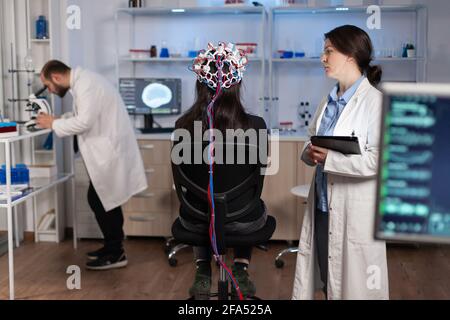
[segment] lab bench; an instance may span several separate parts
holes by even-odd
[[[136,134],[148,181],[148,189],[132,198],[123,206],[124,218],[124,231],[126,236],[141,236],[170,237],[172,223],[177,218],[179,210],[179,203],[173,185],[170,156],[171,150],[171,134]],[[310,183],[314,169],[307,166],[300,160],[299,155],[307,138],[303,136],[289,135],[291,136],[280,135],[279,140],[279,169],[277,174],[266,176],[263,191],[262,197],[268,209],[268,213],[277,219],[277,228],[272,239],[293,241],[298,240],[304,209],[304,203],[296,197],[290,193],[290,189],[298,185]],[[81,161],[76,164],[76,173],[77,195],[81,195],[77,200],[78,230],[80,237],[97,238],[101,237],[100,231],[96,225],[94,215],[90,210],[86,199],[88,180]],[[80,187],[86,189],[81,191]]]

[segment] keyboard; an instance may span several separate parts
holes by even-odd
[[[140,130],[142,134],[150,134],[167,133],[171,133],[176,129],[174,128],[142,128],[138,130]]]

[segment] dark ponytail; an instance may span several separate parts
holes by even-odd
[[[373,86],[377,86],[380,82],[382,77],[382,68],[378,65],[370,65],[366,68],[365,72],[367,77],[369,81]]]
[[[377,86],[380,82],[382,77],[382,68],[378,65],[371,66],[370,64],[372,60],[373,50],[373,46],[370,37],[364,30],[352,25],[345,25],[336,28],[325,34],[325,39],[328,39],[337,50],[343,54],[354,58],[361,72],[366,75],[369,81],[373,86]]]

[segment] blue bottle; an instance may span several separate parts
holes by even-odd
[[[53,148],[53,135],[54,134],[50,133],[49,134],[45,141],[43,145],[43,149],[48,150],[52,150]]]
[[[47,26],[47,22],[44,15],[41,15],[36,22],[36,38],[39,39],[47,39],[48,37]]]
[[[0,185],[6,185],[6,171],[3,167],[3,165],[0,170]]]
[[[1,174],[2,184],[5,185],[6,185],[7,175],[6,165],[4,163],[1,167]],[[11,172],[11,184],[14,184],[14,180],[15,176],[13,174],[14,170],[11,166],[10,174]]]
[[[18,170],[15,168],[11,168],[11,183],[12,185],[16,185],[19,184],[18,177],[19,179],[18,174]]]
[[[29,171],[28,167],[24,164],[17,164],[16,167],[18,178],[17,184],[26,185],[28,185],[30,181],[29,172]]]

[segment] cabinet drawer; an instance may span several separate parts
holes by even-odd
[[[295,240],[299,238],[297,208],[297,197],[290,192],[291,188],[297,185],[297,146],[297,142],[281,142],[279,146],[279,170],[277,174],[265,177],[262,198],[265,202],[269,214],[275,217],[277,221],[277,227],[272,237],[275,240]]]
[[[172,219],[171,214],[159,212],[155,213],[125,212],[124,215],[124,231],[127,236],[171,236]]]
[[[139,140],[138,143],[144,164],[144,167],[147,168],[151,167],[153,165],[170,165],[171,141],[147,140]]]
[[[148,191],[156,190],[158,189],[171,190],[173,182],[172,175],[172,170],[170,166],[162,165],[152,165],[145,169],[148,185],[149,186]]]
[[[172,192],[169,190],[151,190],[149,191],[145,191],[131,198],[123,207],[125,212],[160,212],[171,213],[171,202]]]

